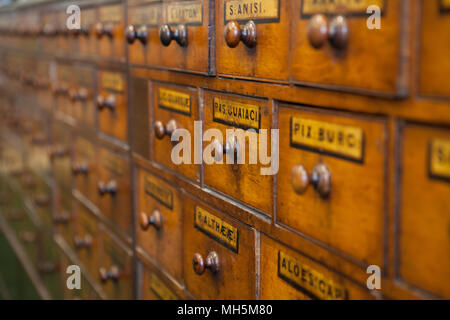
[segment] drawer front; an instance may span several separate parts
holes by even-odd
[[[93,127],[95,122],[95,111],[94,88],[94,73],[92,69],[87,67],[76,66],[74,67],[73,84],[69,90],[69,97],[72,103],[72,113],[75,119],[79,120],[82,125]]]
[[[222,137],[207,137],[211,140],[204,142],[204,153],[213,156],[211,165],[204,159],[206,163],[204,167],[204,181],[207,186],[232,197],[268,214],[272,214],[273,201],[272,197],[273,175],[264,175],[262,170],[267,169],[271,165],[261,165],[260,146],[263,145],[267,147],[266,155],[270,155],[271,146],[272,108],[269,101],[205,91],[204,98],[205,107],[204,112],[204,123],[205,137],[210,129],[220,130]],[[221,151],[227,144],[231,145],[235,140],[237,145],[237,153],[229,149],[228,153]],[[261,129],[266,129],[267,135],[256,133]],[[246,131],[250,129],[257,132],[252,132]]]
[[[129,300],[133,298],[132,289],[132,256],[131,251],[118,242],[109,235],[108,235],[106,230],[102,230],[101,236],[102,238],[102,243],[99,273],[101,282],[108,299],[115,300]]]
[[[128,139],[128,110],[125,75],[121,73],[102,71],[98,73],[98,78],[99,94],[97,98],[99,129],[106,134],[122,141],[126,142]]]
[[[72,165],[72,172],[75,188],[94,204],[98,204],[98,190],[97,186],[98,180],[98,161],[96,147],[91,141],[84,137],[78,136],[75,141],[74,146],[74,155]]]
[[[194,165],[194,121],[199,119],[198,102],[197,90],[193,88],[182,87],[157,83],[153,85],[153,131],[152,136],[153,156],[154,160],[194,181],[200,181],[199,165]],[[179,129],[184,129],[189,132],[191,139],[186,139],[186,143],[180,143],[176,141],[171,141],[172,134],[174,128]],[[174,162],[171,155],[175,148],[191,149],[190,156],[186,151],[186,158],[178,159],[180,162]],[[180,151],[174,154],[180,155]]]
[[[448,58],[450,50],[450,44],[446,41],[441,41],[441,39],[448,39],[450,36],[450,2],[446,0],[434,0],[421,2],[422,21],[421,25],[420,66],[420,94],[427,96],[437,96],[450,97],[450,83],[447,79],[450,72],[450,62]]]
[[[144,265],[142,269],[141,292],[141,299],[146,300],[180,300],[172,288],[173,286],[168,279],[156,272],[151,268],[145,265]]]
[[[186,288],[196,299],[255,299],[255,271],[255,234],[254,230],[201,203],[189,198],[184,198],[184,271]]]
[[[209,4],[214,2],[208,0],[197,0],[193,1],[169,1],[163,2],[163,11],[164,23],[159,31],[160,37],[160,42],[158,46],[160,49],[161,65],[168,68],[172,69],[204,73],[208,73],[212,65],[212,60],[210,60],[210,41],[212,42],[209,32],[210,28],[210,21],[209,17],[210,11]],[[153,60],[148,63],[152,64]],[[155,63],[158,63],[155,58]]]
[[[110,5],[100,6],[98,10],[98,16],[99,22],[96,24],[95,29],[98,40],[98,48],[100,56],[110,58],[117,60],[125,60],[125,44],[124,31],[125,27],[124,20],[125,19],[124,12],[124,4],[116,4],[114,5]]]
[[[141,65],[161,65],[161,47],[159,35],[159,28],[162,22],[162,6],[161,2],[152,2],[147,4],[136,6],[128,6],[128,24],[125,35],[128,45],[128,55],[130,63]]]
[[[97,185],[99,196],[99,207],[103,214],[113,222],[118,227],[128,234],[131,232],[132,218],[130,186],[130,176],[128,160],[124,157],[111,151],[102,148],[100,151],[100,157],[99,180]]]
[[[383,265],[383,225],[386,203],[385,195],[386,191],[385,181],[386,171],[385,164],[388,134],[385,122],[376,118],[366,118],[349,115],[316,111],[306,108],[292,109],[283,105],[279,110],[280,144],[280,168],[277,183],[277,222],[290,227],[301,233],[309,236],[365,264]]]
[[[321,265],[294,251],[262,234],[261,239],[261,281],[260,296],[261,300],[308,300],[312,299],[341,300],[347,299],[354,300],[362,300],[373,299],[368,290],[352,282],[345,277],[338,274],[326,267]]]
[[[61,191],[61,190],[56,188],[53,193],[55,201],[53,209],[53,224],[56,232],[62,236],[68,245],[73,246],[73,239],[75,232],[76,224],[76,220],[74,214],[73,206],[72,199],[73,201],[72,195]]]
[[[59,122],[55,122],[53,128],[53,134],[54,142],[52,146],[50,147],[49,154],[52,164],[53,175],[58,186],[66,190],[71,190],[71,145],[73,142],[72,137],[72,133],[69,127],[64,124]]]
[[[217,72],[220,74],[247,77],[253,77],[278,80],[287,80],[289,76],[289,54],[290,12],[293,1],[271,0],[256,1],[252,0],[239,1],[233,0],[221,0],[217,2],[216,30],[216,40]],[[244,37],[245,33],[249,36]]]
[[[53,90],[53,94],[55,98],[55,109],[59,112],[72,117],[72,102],[69,97],[69,90],[72,84],[73,80],[72,74],[73,68],[67,65],[58,64],[57,69],[57,81],[54,85]]]
[[[36,87],[38,103],[41,108],[45,110],[49,111],[53,108],[53,103],[51,91],[50,70],[50,62],[45,60],[39,60],[37,64],[37,73],[34,85]]]
[[[137,243],[141,247],[178,281],[182,282],[182,205],[178,191],[167,183],[143,170],[139,170],[138,190],[139,198],[138,208]]]
[[[400,248],[399,267],[398,265],[399,276],[405,281],[428,292],[445,299],[450,298],[450,289],[448,285],[450,278],[450,246],[449,237],[450,213],[450,179],[450,130],[426,127],[412,124],[403,127],[401,167],[402,171],[401,180],[400,214],[400,232],[398,238]]]
[[[77,38],[78,42],[78,51],[81,56],[93,56],[98,54],[97,39],[95,32],[95,25],[98,20],[96,8],[81,8],[81,29],[79,33]]]
[[[402,24],[405,18],[404,14],[408,1],[397,0],[391,1],[367,1],[351,0],[340,6],[332,1],[322,1],[306,0],[304,1],[294,1],[293,11],[291,73],[294,81],[300,84],[304,84],[334,88],[341,88],[394,95],[406,93],[407,85],[407,76],[403,62],[406,56],[406,51],[402,42],[403,34]],[[369,29],[370,20],[365,11],[375,3],[381,10],[381,29]],[[374,50],[374,48],[383,48],[383,50]]]
[[[77,218],[76,231],[71,240],[72,247],[73,245],[80,260],[90,274],[95,277],[98,273],[99,263],[99,226],[96,217],[85,207],[81,203],[77,203]]]

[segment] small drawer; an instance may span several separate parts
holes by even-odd
[[[98,115],[99,129],[106,134],[122,141],[127,142],[128,138],[128,118],[127,91],[125,75],[121,73],[104,71],[100,71],[98,74],[98,94],[97,99]]]
[[[53,52],[53,55],[60,55],[62,56],[70,53],[74,53],[73,49],[73,42],[74,44],[73,38],[69,35],[69,30],[66,25],[68,16],[65,11],[60,11],[58,10],[55,14],[56,22],[55,20],[56,26],[56,32],[57,30],[56,38],[58,50],[59,51]]]
[[[168,279],[161,274],[161,272],[152,267],[142,264],[142,268],[141,289],[141,300],[180,300],[176,293],[175,285]]]
[[[234,299],[256,299],[256,285],[255,280],[256,276],[255,249],[255,231],[249,227],[197,201],[186,197],[184,201],[184,278],[187,290],[197,299],[217,299],[221,300]]]
[[[405,62],[407,58],[408,43],[403,40],[405,36],[404,32],[405,14],[410,1],[354,0],[344,2],[306,0],[293,2],[292,15],[291,74],[292,80],[298,84],[379,94],[394,96],[405,95],[408,89],[408,76]],[[379,29],[373,29],[371,16],[366,13],[368,8],[373,5],[378,6],[381,15]],[[378,51],[373,48],[383,48]]]
[[[85,8],[81,7],[81,27],[77,35],[78,51],[80,55],[86,57],[93,56],[98,54],[97,43],[97,37],[95,33],[95,27],[97,20],[97,9],[88,7],[89,8]]]
[[[103,148],[99,150],[99,170],[97,187],[99,195],[99,207],[103,214],[114,224],[127,234],[131,234],[132,218],[130,180],[130,171],[128,159],[121,155]]]
[[[125,23],[124,4],[119,4],[99,6],[98,11],[98,17],[99,21],[95,26],[95,30],[98,41],[98,51],[102,57],[110,58],[116,60],[125,60],[125,40],[124,35]]]
[[[71,173],[71,155],[72,151],[71,148],[73,141],[73,137],[72,132],[68,125],[64,124],[60,122],[54,122],[53,129],[53,137],[54,141],[53,145],[49,149],[49,156],[51,161],[52,167],[53,176],[57,185],[62,188],[66,190],[71,190],[72,186]]]
[[[94,127],[95,121],[95,110],[96,102],[94,98],[94,72],[92,68],[81,66],[73,66],[72,84],[68,92],[69,98],[71,101],[72,116],[79,121],[83,126]]]
[[[128,56],[131,63],[139,65],[161,65],[161,47],[159,35],[159,27],[162,22],[162,2],[151,2],[143,5],[131,6],[128,7],[128,25],[125,32],[125,36],[128,44]]]
[[[210,73],[213,67],[212,51],[210,48],[214,47],[212,34],[209,31],[214,29],[210,27],[210,5],[214,2],[207,0],[197,0],[195,1],[166,1],[162,3],[164,21],[159,30],[160,43],[158,45],[160,53],[153,58],[149,54],[149,65],[154,64],[176,70],[188,71],[205,74]]]
[[[95,277],[97,275],[99,266],[99,225],[96,217],[85,206],[78,202],[76,207],[77,215],[76,231],[72,236],[71,243],[83,265],[90,274]]]
[[[115,300],[129,300],[133,298],[132,287],[132,252],[116,239],[112,237],[107,230],[101,230],[101,237],[100,262],[100,267],[98,271],[98,277],[106,294],[108,299]]]
[[[441,40],[450,38],[450,2],[447,0],[435,0],[431,1],[421,1],[421,16],[420,55],[420,75],[419,90],[421,95],[435,97],[450,97],[450,83],[449,79],[450,69],[450,62],[448,58],[450,51],[450,44],[446,41]]]
[[[204,155],[204,181],[205,185],[222,193],[232,197],[267,214],[272,214],[273,209],[273,174],[262,174],[270,170],[270,164],[261,165],[260,145],[267,147],[265,155],[270,157],[271,151],[272,107],[268,100],[250,98],[215,92],[205,91],[204,96],[204,151],[211,159],[207,160]],[[208,133],[209,130],[218,130],[222,136],[217,137],[218,132],[211,137]],[[260,133],[259,129],[265,129],[266,135]],[[238,147],[233,149],[233,144]]]
[[[53,209],[53,225],[56,233],[58,233],[65,240],[67,244],[73,247],[73,239],[75,232],[75,226],[76,222],[74,214],[73,205],[72,201],[73,201],[72,195],[61,191],[59,188],[55,188],[53,193],[55,201]]]
[[[39,60],[37,64],[37,74],[34,80],[34,85],[37,91],[37,97],[39,106],[44,110],[51,111],[53,106],[53,98],[51,92],[50,69],[50,62],[46,60]]]
[[[74,142],[74,152],[72,164],[72,173],[74,181],[74,187],[79,191],[94,204],[98,204],[98,160],[96,147],[93,142],[84,137],[78,136]]]
[[[68,116],[72,116],[72,105],[71,101],[69,97],[69,90],[72,84],[73,80],[72,74],[73,70],[70,66],[62,64],[58,64],[57,69],[57,82],[55,82],[52,89],[55,100],[55,110]]]
[[[399,256],[397,270],[398,276],[404,281],[412,285],[444,299],[450,299],[450,244],[449,240],[450,208],[450,130],[446,129],[429,127],[412,124],[406,124],[402,129],[402,140],[400,166],[401,170],[400,183],[399,215],[400,229],[398,234]]]
[[[241,77],[252,77],[276,80],[288,80],[289,74],[289,55],[290,17],[291,7],[294,1],[272,0],[217,0],[216,33],[217,72],[222,75],[229,75]]]
[[[324,266],[319,264],[299,253],[294,251],[264,235],[261,235],[261,277],[260,300],[308,300],[313,299],[336,300],[366,300],[374,298],[367,289],[353,282]]]
[[[153,94],[152,104],[153,110],[153,131],[152,138],[153,156],[154,160],[170,169],[178,172],[190,179],[196,181],[200,181],[199,165],[194,164],[194,142],[195,138],[194,129],[194,121],[199,120],[198,101],[197,90],[194,88],[184,87],[155,83],[152,90]],[[187,155],[184,163],[175,163],[172,158],[172,154],[178,146],[183,146],[182,142],[172,141],[172,134],[175,129],[184,129],[188,131],[190,135],[190,143],[185,147],[190,148],[190,160]],[[177,156],[181,153],[175,153]]]
[[[302,107],[293,108],[282,105],[279,109],[280,159],[280,168],[277,181],[277,223],[289,227],[302,234],[313,238],[364,264],[383,266],[384,228],[387,188],[385,184],[388,133],[385,119],[324,111]]]
[[[139,170],[138,177],[138,208],[137,243],[142,248],[178,281],[182,283],[182,206],[179,193],[174,187],[143,170]]]

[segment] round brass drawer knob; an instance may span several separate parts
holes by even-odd
[[[134,25],[130,25],[126,28],[125,33],[126,39],[129,44],[133,44],[137,38],[136,33],[136,29]]]
[[[117,183],[113,180],[112,180],[107,183],[105,183],[101,181],[98,184],[98,191],[100,196],[103,196],[107,194],[114,195],[117,193]]]
[[[99,270],[100,278],[102,282],[106,282],[109,280],[118,281],[120,276],[120,270],[117,266],[113,265],[113,267],[112,265],[108,271],[106,268],[102,267]]]
[[[292,168],[291,175],[291,185],[295,193],[301,195],[305,193],[310,183],[323,199],[324,198],[328,197],[331,190],[331,175],[329,170],[327,166],[322,163],[318,163],[313,169],[310,176],[303,165],[297,165]]]
[[[219,259],[218,255],[215,251],[211,251],[208,255],[205,261],[201,254],[197,253],[194,254],[193,259],[193,268],[196,274],[201,275],[205,272],[206,269],[211,269],[209,270],[213,273],[217,273],[219,270]]]
[[[158,139],[162,139],[167,134],[170,138],[177,128],[178,127],[176,121],[172,118],[166,125],[166,126],[160,121],[155,121],[154,124],[154,129],[155,135]]]
[[[225,27],[225,32],[224,32],[226,44],[231,48],[236,48],[238,45],[241,40],[248,48],[255,48],[257,41],[257,37],[256,24],[252,21],[247,22],[242,28],[237,21],[229,21]]]
[[[342,16],[337,16],[330,21],[329,28],[329,40],[332,46],[337,49],[343,49],[347,46],[349,35],[349,30],[348,25],[346,19]]]
[[[146,230],[148,229],[150,225],[154,226],[157,230],[161,230],[162,224],[161,214],[159,210],[154,210],[151,215],[150,218],[146,213],[142,212],[140,215],[140,223],[141,229],[145,231]]]
[[[321,14],[317,14],[312,17],[309,22],[307,28],[307,36],[310,43],[314,48],[318,49],[322,47],[328,40],[328,22],[325,16]]]
[[[303,165],[297,165],[292,168],[291,175],[291,185],[293,189],[296,193],[300,195],[304,194],[309,185],[309,176],[306,170]]]
[[[53,220],[55,224],[63,225],[68,223],[70,218],[69,213],[65,212],[60,213],[62,214],[56,215],[54,216]]]
[[[82,237],[76,236],[74,238],[74,244],[75,248],[79,249],[84,248],[88,248],[92,246],[92,244],[93,240],[91,235],[87,234]]]
[[[85,164],[74,164],[72,167],[72,173],[74,176],[83,175],[87,175],[88,173],[88,166]]]
[[[182,47],[186,47],[188,43],[187,29],[185,25],[178,25],[175,27],[170,26],[166,24],[165,24],[160,27],[159,32],[160,39],[161,43],[165,46],[169,46],[172,41],[173,40],[174,40]]]
[[[97,98],[97,106],[100,111],[104,109],[105,108],[107,108],[112,111],[115,109],[116,105],[116,99],[114,95],[112,94],[105,99],[102,95],[98,95]]]

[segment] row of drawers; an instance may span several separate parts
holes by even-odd
[[[408,53],[413,46],[403,40],[409,38],[420,43],[420,95],[449,97],[450,89],[446,81],[450,68],[446,62],[449,49],[444,43],[435,50],[436,39],[445,39],[448,35],[450,17],[444,0],[423,1],[416,3],[398,0],[390,1],[348,1],[337,6],[334,2],[264,0],[260,1],[246,1],[224,0],[217,1],[200,0],[196,1],[152,1],[145,3],[130,3],[125,17],[123,4],[116,4],[81,8],[81,30],[72,36],[65,26],[66,17],[65,6],[58,12],[45,8],[37,18],[25,20],[11,16],[12,21],[30,21],[31,26],[20,28],[4,19],[5,25],[2,37],[9,43],[32,41],[38,44],[40,38],[45,52],[53,56],[55,52],[65,54],[96,55],[124,60],[127,55],[131,64],[198,73],[235,77],[267,79],[274,81],[285,81],[290,80],[296,84],[392,95],[405,95],[410,87]],[[381,9],[381,29],[370,29],[366,8],[376,3]],[[414,35],[413,27],[416,20],[422,21],[420,35]],[[130,43],[126,55],[126,40]],[[382,51],[372,50],[381,47]]]

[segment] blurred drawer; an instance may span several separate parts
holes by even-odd
[[[96,218],[85,206],[78,202],[76,207],[77,215],[76,231],[71,239],[71,243],[75,249],[78,256],[83,265],[92,276],[97,276],[99,265],[99,226]]]
[[[95,119],[94,85],[94,72],[92,68],[81,66],[74,66],[72,76],[73,80],[72,85],[68,92],[69,97],[72,103],[71,108],[73,117],[79,121],[84,126],[94,127]]]
[[[153,155],[154,160],[167,167],[180,173],[191,180],[200,181],[199,165],[194,165],[194,121],[199,120],[198,101],[197,90],[193,88],[155,83],[152,90],[153,94],[152,104],[153,112],[153,133],[152,137]],[[184,142],[184,136],[181,144],[176,141],[171,141],[174,129],[184,129],[188,131],[191,137]],[[184,145],[192,151],[188,154],[182,153],[183,157],[180,157],[179,164],[174,162],[172,158],[172,151],[178,156],[181,153],[179,147]]]
[[[406,282],[445,299],[450,298],[450,246],[449,237],[450,215],[450,130],[429,127],[412,124],[406,124],[402,130],[402,141],[400,167],[402,168],[400,193],[400,230],[398,238],[399,244],[399,256],[398,275]]]
[[[102,282],[102,286],[106,294],[108,299],[115,300],[128,300],[133,298],[132,289],[132,252],[117,240],[112,238],[112,236],[106,230],[102,230],[101,235],[100,263],[99,274],[99,278]]]
[[[99,207],[103,214],[114,224],[127,234],[131,234],[132,218],[133,214],[131,209],[130,176],[128,159],[123,156],[103,148],[99,149],[99,161],[98,180],[99,203]]]
[[[72,194],[63,192],[59,189],[54,189],[54,195],[55,201],[53,209],[53,220],[54,228],[55,232],[62,236],[66,243],[73,247],[73,239],[75,231],[75,220],[72,199]]]
[[[446,41],[441,40],[450,38],[450,2],[447,0],[436,0],[434,1],[421,1],[421,24],[420,65],[420,80],[419,89],[421,94],[427,96],[441,96],[450,97],[450,83],[449,79],[450,69],[450,60],[448,59],[450,52],[450,44]]]
[[[354,283],[346,278],[292,250],[262,234],[261,239],[261,291],[260,296],[261,300],[308,300],[313,299],[336,300],[342,300],[346,299],[355,300],[362,300],[373,299],[368,290]]]
[[[210,164],[204,159],[206,163],[204,167],[204,179],[205,185],[232,197],[268,214],[272,214],[273,202],[272,194],[273,182],[273,175],[263,175],[263,170],[267,170],[270,165],[261,165],[260,144],[267,147],[265,155],[270,154],[271,146],[270,130],[272,126],[272,108],[268,100],[256,99],[220,93],[205,91],[204,96],[204,129],[206,134],[209,129],[219,130],[222,136],[217,137],[205,136],[205,146],[204,153],[213,156]],[[257,132],[261,129],[267,129],[267,136]],[[233,144],[237,145],[233,152]],[[252,161],[253,157],[257,161]]]
[[[103,5],[98,8],[98,17],[99,21],[95,26],[96,33],[98,40],[98,51],[102,57],[111,58],[117,60],[125,60],[125,43],[124,32],[125,26],[124,21],[125,17],[123,4],[115,4],[113,5]]]
[[[98,92],[99,94],[97,98],[99,129],[106,134],[122,141],[126,142],[128,139],[128,118],[127,91],[125,75],[120,73],[114,72],[100,71],[98,74]]]
[[[74,142],[74,153],[72,165],[72,172],[75,188],[94,204],[98,204],[98,189],[97,185],[98,181],[98,160],[96,146],[89,139],[79,136],[77,136]]]
[[[289,52],[290,16],[292,1],[270,0],[221,0],[217,2],[216,32],[217,73],[221,74],[246,77],[253,77],[280,80],[287,80],[289,76]]]
[[[256,271],[255,258],[255,234],[254,230],[239,222],[205,205],[186,197],[184,201],[184,250],[184,278],[187,290],[197,299],[256,299],[256,292],[255,275]]]
[[[49,156],[51,160],[53,176],[57,185],[62,188],[66,190],[71,190],[72,184],[71,177],[72,179],[71,168],[71,154],[72,152],[71,147],[73,143],[73,137],[71,128],[67,125],[61,122],[54,122],[53,127],[53,140],[54,142],[49,151]]]
[[[78,51],[81,56],[92,56],[98,54],[97,39],[95,32],[95,25],[97,21],[97,9],[90,7],[81,7],[81,28],[78,34],[77,39],[78,47]]]
[[[292,37],[291,70],[292,80],[297,83],[323,87],[395,95],[404,95],[408,89],[405,59],[407,54],[406,42],[402,41],[405,35],[403,25],[408,1],[396,0],[392,1],[354,0],[342,2],[305,0],[306,1],[295,1],[293,7],[293,18],[292,32],[296,35]],[[381,28],[372,30],[368,28],[369,21],[366,12],[370,5],[378,5],[382,12],[381,23]]]
[[[293,109],[287,106],[281,106],[279,110],[280,145],[280,167],[277,183],[277,222],[315,239],[357,260],[362,264],[369,264],[383,265],[383,247],[386,200],[386,187],[385,183],[388,133],[385,121],[379,118],[358,116],[350,114],[329,112],[300,107]]]
[[[58,64],[57,69],[57,80],[52,88],[55,99],[55,110],[69,116],[72,116],[72,110],[71,105],[72,105],[71,101],[69,97],[69,90],[71,86],[73,79],[72,75],[73,69],[68,65]]]
[[[159,36],[159,26],[161,25],[162,15],[162,6],[161,2],[151,2],[143,5],[131,6],[128,7],[128,25],[125,36],[128,43],[128,58],[131,63],[141,65],[161,65],[161,46]]]
[[[146,300],[179,300],[179,298],[175,292],[174,284],[168,279],[162,275],[160,271],[156,270],[154,267],[151,267],[142,263],[142,268],[141,289],[141,299]]]
[[[137,243],[142,248],[178,281],[182,283],[182,206],[179,193],[174,187],[141,169],[138,174],[138,218],[139,224],[137,227]]]

